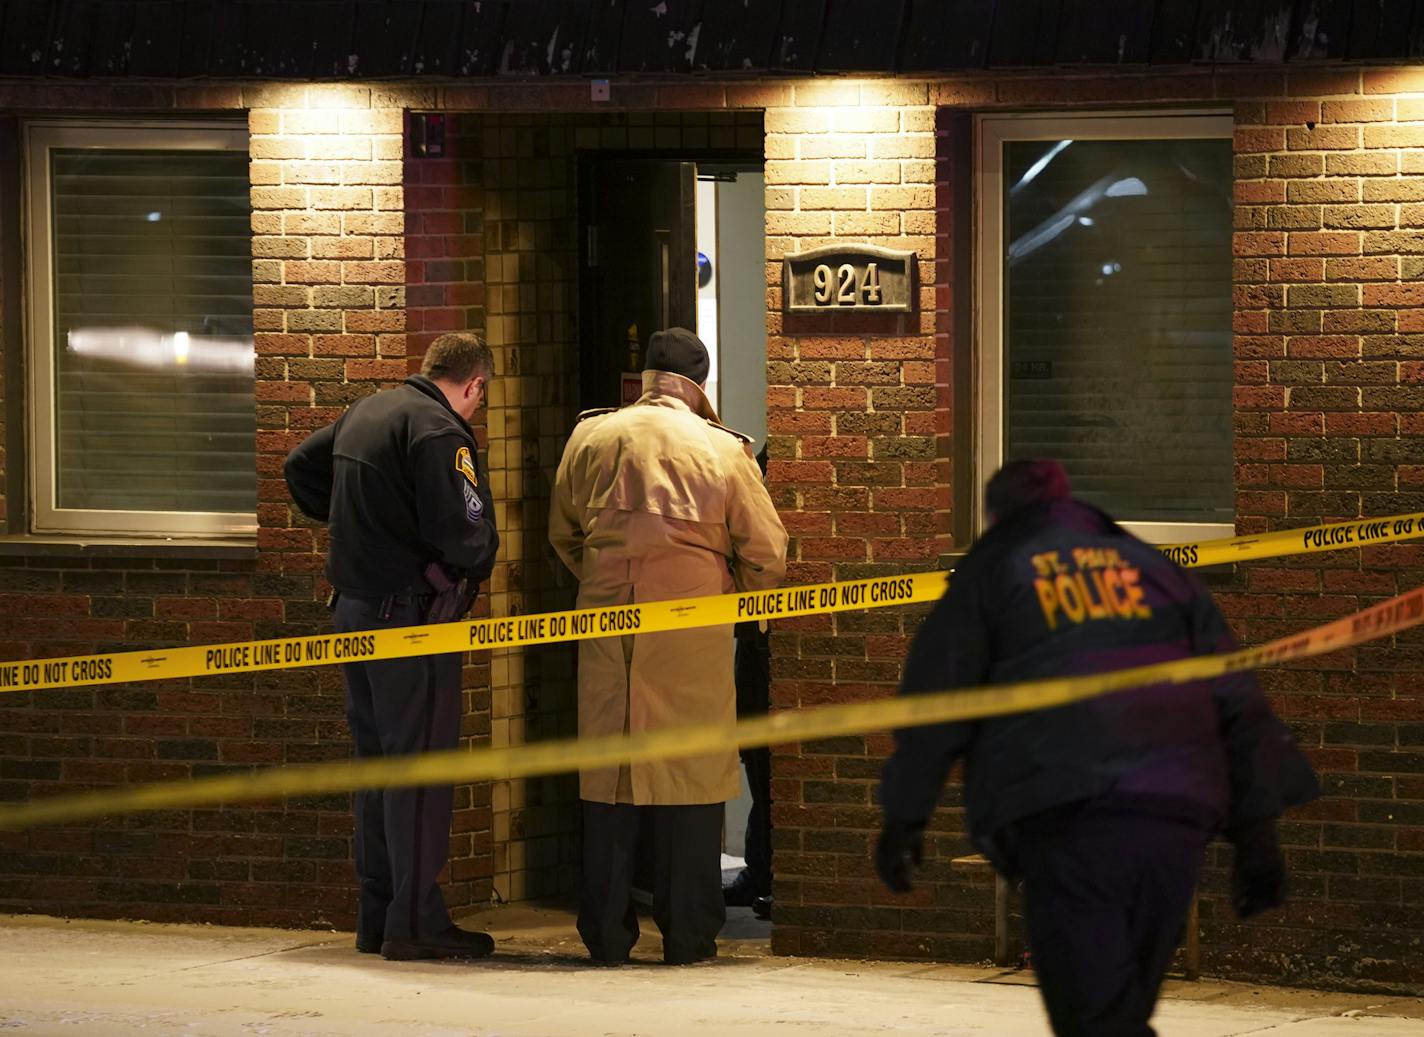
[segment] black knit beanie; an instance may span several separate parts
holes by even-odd
[[[709,354],[704,344],[695,333],[683,328],[676,327],[653,333],[650,337],[644,366],[644,370],[657,370],[682,375],[701,386],[706,382],[710,368]]]

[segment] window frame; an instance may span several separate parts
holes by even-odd
[[[25,255],[26,347],[30,409],[28,427],[30,533],[104,537],[115,536],[163,539],[256,539],[256,499],[249,513],[147,511],[59,508],[57,501],[58,410],[56,403],[54,321],[55,272],[51,219],[53,203],[50,153],[56,149],[227,150],[250,154],[249,132],[243,123],[223,120],[182,121],[65,119],[28,121],[23,126],[23,142]]]
[[[975,184],[974,312],[975,316],[975,458],[980,478],[975,480],[973,510],[977,534],[988,527],[982,483],[1004,462],[1004,282],[1002,257],[1004,253],[1004,146],[1007,142],[1057,139],[1114,140],[1232,139],[1235,121],[1229,111],[1209,109],[1150,112],[1128,111],[997,113],[976,116],[974,126]],[[1235,523],[1121,521],[1123,527],[1149,543],[1171,543],[1234,536]]]

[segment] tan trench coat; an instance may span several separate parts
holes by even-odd
[[[745,438],[716,424],[716,414],[700,388],[687,378],[665,372],[644,372],[642,398],[620,410],[583,415],[568,441],[557,473],[549,522],[551,545],[580,582],[578,607],[596,607],[770,588],[784,576],[787,537]],[[735,723],[732,641],[730,625],[579,642],[579,733],[588,737],[698,723]],[[735,799],[740,789],[737,753],[730,750],[715,754],[580,772],[580,797],[594,802],[651,805],[707,804]]]

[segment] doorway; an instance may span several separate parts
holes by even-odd
[[[634,402],[641,394],[641,372],[648,339],[654,332],[678,325],[696,332],[708,348],[710,364],[706,393],[723,423],[753,439],[753,453],[761,450],[766,440],[766,311],[764,178],[762,155],[647,157],[593,152],[582,155],[579,164],[579,309],[578,340],[580,409],[615,407]],[[751,798],[744,773],[741,796],[727,805],[723,860],[728,879],[741,867]]]
[[[730,157],[713,161],[663,157],[647,158],[591,153],[580,160],[580,313],[579,318],[580,408],[617,407],[640,396],[643,353],[651,333],[678,325],[695,331],[706,345],[711,363],[706,393],[724,423],[751,437],[758,451],[766,437],[765,205],[761,157]]]

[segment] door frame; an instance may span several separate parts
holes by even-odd
[[[611,149],[589,148],[576,152],[576,186],[577,208],[575,215],[578,257],[577,282],[577,310],[575,332],[575,350],[579,360],[578,381],[581,403],[590,400],[587,357],[591,349],[599,348],[596,343],[585,343],[596,299],[593,277],[588,276],[590,255],[589,214],[594,207],[593,186],[596,181],[595,168],[601,164],[631,162],[691,163],[699,167],[738,167],[764,169],[766,164],[764,150],[736,149]]]

